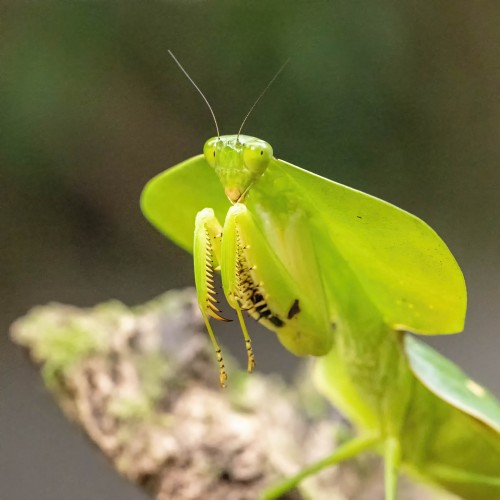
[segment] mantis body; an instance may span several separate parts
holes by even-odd
[[[277,498],[309,475],[367,450],[375,450],[384,456],[386,500],[396,499],[397,475],[401,469],[469,500],[500,500],[500,405],[488,391],[465,376],[458,367],[407,332],[429,335],[457,333],[463,329],[466,305],[465,284],[459,266],[442,240],[423,221],[388,203],[316,175],[274,157],[271,145],[259,139],[239,134],[209,138],[202,153],[154,177],[145,188],[141,202],[146,217],[167,236],[194,255],[196,284],[200,308],[217,354],[222,387],[227,381],[223,360],[208,318],[225,319],[220,311],[213,276],[220,269],[225,297],[238,316],[247,348],[249,373],[255,364],[250,340],[243,317],[244,311],[276,334],[283,345],[294,354],[319,356],[314,374],[318,387],[354,424],[359,435],[338,448],[334,454],[263,494],[266,499]]]

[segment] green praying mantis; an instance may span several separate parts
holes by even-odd
[[[146,185],[141,198],[142,211],[152,224],[181,247],[193,253],[198,303],[218,358],[221,387],[227,380],[222,354],[208,318],[226,320],[218,306],[218,295],[214,286],[214,273],[220,271],[225,297],[238,316],[247,349],[249,373],[256,364],[244,318],[244,311],[276,334],[283,346],[297,356],[316,356],[314,379],[321,392],[353,422],[358,435],[340,446],[329,456],[262,494],[266,500],[277,499],[306,477],[367,450],[379,452],[385,460],[385,500],[395,500],[400,470],[469,500],[500,500],[500,403],[484,388],[470,379],[457,366],[407,332],[425,335],[450,334],[462,331],[466,308],[466,288],[461,270],[445,243],[420,219],[386,202],[314,174],[274,157],[272,148],[266,141],[240,134],[247,115],[237,135],[220,136],[213,111],[198,87],[172,55],[207,103],[215,121],[217,136],[206,141],[202,154],[189,159],[156,176]],[[250,112],[280,72],[282,67],[254,104]]]

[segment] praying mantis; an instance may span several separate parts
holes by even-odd
[[[461,270],[443,240],[420,219],[386,202],[314,174],[275,157],[271,145],[260,139],[240,134],[232,135],[220,135],[213,111],[198,87],[171,53],[172,56],[209,105],[218,133],[204,144],[203,152],[159,174],[146,185],[141,198],[142,211],[152,224],[181,247],[193,253],[198,303],[218,358],[220,385],[226,386],[227,376],[223,358],[209,319],[226,320],[218,305],[220,297],[214,285],[214,274],[220,271],[226,301],[236,312],[247,348],[249,373],[254,369],[255,359],[244,318],[244,312],[275,333],[285,349],[298,356],[316,356],[314,376],[317,387],[353,423],[358,435],[338,447],[333,454],[263,493],[263,499],[273,500],[298,485],[305,477],[371,449],[384,457],[385,500],[395,500],[400,470],[470,500],[500,499],[500,404],[489,391],[466,376],[458,367],[411,334],[430,335],[459,333],[463,328],[466,308],[466,288]],[[255,106],[279,72],[250,109]]]

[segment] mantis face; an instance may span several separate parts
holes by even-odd
[[[207,162],[215,171],[224,187],[225,193],[232,204],[243,202],[250,189],[267,168],[269,163],[273,157],[272,147],[265,141],[245,135],[230,135],[208,139],[204,146],[204,155]]]

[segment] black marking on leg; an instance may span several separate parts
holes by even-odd
[[[235,295],[239,303],[241,309],[247,311],[251,316],[259,321],[263,320],[278,328],[283,327],[285,323],[281,318],[270,309],[267,299],[263,283],[256,279],[255,273],[257,268],[254,263],[249,261],[247,250],[250,245],[245,245],[237,228],[236,233],[236,290]],[[294,312],[296,315],[299,311]],[[265,325],[269,328],[269,324]],[[296,307],[298,307],[298,301]]]
[[[297,299],[296,298],[289,310],[287,317],[289,319],[291,319],[301,311],[299,304],[299,300]]]
[[[259,313],[258,320],[262,319],[262,318],[266,319],[267,318],[271,315],[271,311],[268,309],[265,310]]]
[[[267,304],[264,303],[258,306],[254,307],[255,311],[259,312],[259,313],[266,309],[267,308]]]
[[[261,293],[257,292],[252,296],[252,302],[255,304],[257,304],[264,301],[264,298]]]
[[[273,315],[269,317],[269,321],[274,325],[277,327],[281,327],[284,326],[284,322],[278,316],[274,315]]]

